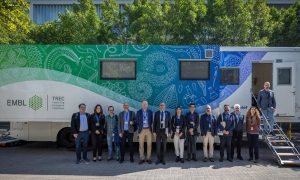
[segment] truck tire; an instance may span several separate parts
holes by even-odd
[[[57,137],[57,142],[59,147],[71,148],[74,147],[75,143],[75,140],[73,136],[71,128],[67,127],[62,129],[61,129],[58,134]]]

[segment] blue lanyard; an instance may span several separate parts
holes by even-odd
[[[96,122],[99,123],[100,118],[98,117],[100,116],[96,115]]]
[[[179,125],[180,121],[180,117],[176,116],[176,125]]]

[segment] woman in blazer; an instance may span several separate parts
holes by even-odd
[[[183,154],[184,156],[184,149],[185,133],[186,127],[185,123],[185,119],[184,115],[181,114],[182,111],[180,106],[177,106],[175,110],[175,115],[172,117],[171,122],[172,136],[174,144],[176,157],[176,162],[182,161],[180,162],[183,163],[184,163]]]
[[[103,138],[105,121],[105,117],[103,113],[102,106],[98,104],[97,104],[94,109],[94,113],[90,116],[91,130],[91,135],[93,154],[93,161],[95,162],[97,159],[96,155],[98,150],[98,160],[101,161],[102,159],[102,150]]]

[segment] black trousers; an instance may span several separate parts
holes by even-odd
[[[160,161],[164,161],[164,159],[166,152],[166,148],[167,136],[165,132],[165,129],[161,129],[161,131],[160,129],[158,134],[157,132],[156,141],[156,147],[157,159]]]
[[[187,140],[186,138],[187,142],[187,151],[188,155],[192,154],[196,154],[196,136],[194,135],[187,134]]]
[[[97,156],[97,152],[98,152],[98,156],[102,156],[103,142],[103,136],[102,134],[98,134],[92,133],[91,139],[92,141],[93,157],[96,157]]]
[[[120,145],[121,159],[124,160],[125,152],[126,139],[127,140],[128,140],[129,149],[130,153],[130,159],[133,160],[134,153],[133,142],[133,138],[134,134],[132,133],[127,132],[129,131],[124,131],[122,138],[120,140]]]
[[[227,159],[231,159],[231,146],[232,136],[228,136],[222,135],[224,136],[219,136],[220,138],[220,157],[223,158],[224,156],[224,152],[226,147],[227,156]]]
[[[247,136],[248,140],[249,154],[249,158],[252,159],[253,159],[253,149],[254,151],[255,158],[256,160],[259,159],[259,154],[258,141],[259,135],[257,134],[249,134],[248,132]]]
[[[237,152],[237,157],[241,157],[241,148],[242,138],[243,132],[241,131],[235,131],[234,129],[233,133],[231,145],[231,158],[235,157],[234,156],[234,150],[236,146]]]

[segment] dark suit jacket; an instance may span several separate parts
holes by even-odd
[[[276,103],[274,93],[275,92],[271,90],[270,89],[268,93],[265,89],[262,89],[261,91],[260,89],[257,100],[257,104],[259,108],[266,109],[270,107],[276,108]]]
[[[243,131],[244,123],[244,115],[240,114],[239,118],[239,122],[237,124],[237,121],[236,116],[234,112],[232,112],[230,116],[230,117],[232,120],[234,124],[234,129],[232,130],[241,132]]]
[[[199,135],[198,129],[200,121],[199,118],[199,114],[195,112],[193,113],[195,117],[194,125],[192,124],[191,113],[192,112],[188,112],[185,117],[186,126],[187,130],[186,131],[187,135],[189,135],[189,129],[192,128],[193,128],[194,134],[195,135]]]
[[[80,112],[76,112],[78,113],[74,113],[72,116],[71,121],[71,127],[73,134],[78,134],[80,129]],[[89,121],[90,117],[90,114],[89,113],[85,113],[87,118],[88,130],[91,130]]]
[[[230,119],[230,114],[228,115],[228,119],[225,118],[225,114],[223,113],[219,115],[217,121],[217,126],[220,131],[226,130],[224,131],[229,131],[229,134],[227,135],[223,135],[226,136],[232,136],[233,131],[234,127],[234,123],[232,119],[231,117]],[[226,123],[225,128],[221,125],[222,119],[222,115],[223,117],[223,121]]]
[[[160,134],[160,111],[156,111],[158,112],[155,112],[154,117],[153,128],[153,132],[158,134],[159,132]],[[170,112],[166,111],[165,112],[165,128],[168,128],[168,133],[171,133],[171,116]]]
[[[142,131],[143,127],[143,109],[141,109],[137,111],[136,116],[136,122],[138,130],[138,134],[139,133]],[[148,115],[148,123],[150,131],[152,132],[152,127],[153,117],[153,113],[152,111],[148,109],[147,111]]]
[[[211,116],[211,127],[209,128],[209,124],[207,118],[209,118],[209,115],[206,113],[205,113],[201,115],[200,122],[201,135],[203,136],[207,136],[206,135],[209,129],[211,131],[212,136],[215,136],[217,133],[217,122],[216,118],[212,113]]]
[[[185,117],[182,115],[180,117],[180,121],[178,125],[179,127],[179,133],[183,133],[181,137],[179,138],[181,139],[185,139],[185,135],[186,127]],[[174,137],[176,130],[176,116],[173,116],[171,120],[171,125],[172,131],[173,133],[172,132],[172,137]]]
[[[135,126],[136,126],[135,121],[136,117],[135,116],[135,112],[131,111],[129,111],[129,115],[128,130],[129,133],[134,133],[136,129]],[[118,129],[119,133],[122,133],[123,135],[124,131],[124,120],[125,122],[124,116],[125,112],[123,111],[119,113]],[[134,123],[132,126],[130,123],[130,121],[133,121]]]
[[[99,126],[96,126],[96,115],[94,112],[90,117],[89,123],[90,121],[91,132],[94,133],[95,133],[96,130],[99,130],[101,133],[102,134],[104,133],[105,117],[102,113],[102,115],[100,115],[99,122]]]

